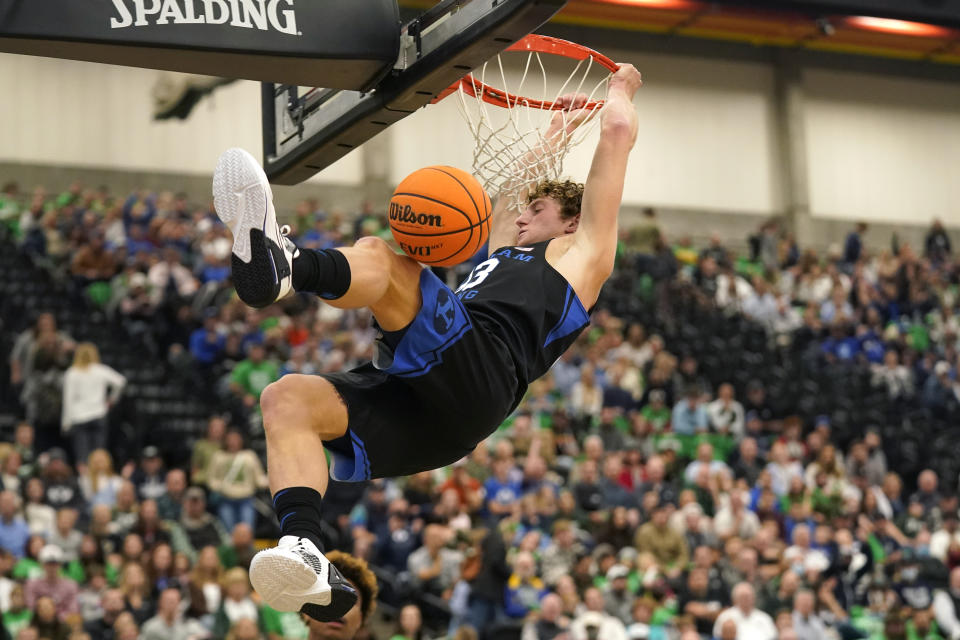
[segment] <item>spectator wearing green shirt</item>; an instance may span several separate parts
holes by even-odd
[[[6,227],[15,237],[18,233],[19,229],[19,220],[21,209],[19,186],[15,181],[5,183],[0,192],[0,227]]]
[[[259,399],[261,393],[265,387],[279,378],[279,368],[275,361],[266,359],[266,352],[263,345],[254,344],[249,347],[248,357],[236,365],[230,377],[230,386],[232,391],[242,398],[245,406],[252,407]]]
[[[253,531],[247,523],[239,522],[234,527],[231,533],[231,542],[218,547],[218,556],[223,567],[228,570],[238,566],[248,570],[250,563],[257,550],[254,545],[254,538]]]
[[[23,586],[20,584],[15,584],[11,590],[10,595],[10,607],[2,615],[3,625],[9,635],[10,638],[16,638],[21,630],[30,625],[32,614],[31,610],[27,608],[25,599]]]
[[[425,637],[422,626],[422,616],[419,607],[414,604],[408,604],[401,609],[394,634],[389,640],[423,640]]]
[[[912,616],[906,623],[907,640],[944,640],[945,636],[941,633],[935,620],[930,610],[927,609],[923,610],[914,610]]]
[[[641,408],[640,414],[651,432],[656,433],[661,433],[669,428],[671,417],[671,412],[670,408],[666,406],[666,395],[664,391],[659,389],[650,390],[649,397],[649,402]]]
[[[12,571],[12,578],[16,580],[27,580],[43,576],[43,568],[38,559],[39,553],[46,543],[45,538],[39,535],[33,535],[28,539],[25,555],[16,562]]]
[[[874,581],[870,584],[867,594],[867,608],[855,606],[851,608],[851,615],[850,624],[855,630],[865,634],[868,640],[885,640],[884,629],[886,619],[896,601],[896,595],[881,581]]]
[[[309,629],[298,612],[279,612],[266,605],[262,605],[260,611],[261,625],[266,633],[268,640],[307,640],[309,633]]]

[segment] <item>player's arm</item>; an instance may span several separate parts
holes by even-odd
[[[548,127],[543,134],[543,140],[541,144],[531,149],[519,159],[511,171],[516,177],[503,184],[500,191],[495,197],[494,207],[491,216],[491,227],[489,239],[489,253],[501,247],[515,245],[517,241],[517,232],[516,219],[522,212],[516,208],[517,202],[525,200],[526,196],[536,185],[539,179],[539,173],[536,169],[543,161],[560,151],[569,141],[570,137],[577,128],[589,119],[592,113],[582,108],[587,101],[587,96],[580,94],[569,94],[561,96],[557,101],[564,106],[564,110],[555,112]]]
[[[637,136],[638,118],[631,99],[642,84],[640,73],[631,65],[624,63],[611,79],[606,102],[601,112],[600,137],[585,184],[581,212],[581,220],[570,251],[576,253],[582,264],[589,265],[590,281],[587,287],[599,289],[613,269],[618,237],[618,214],[621,202],[628,158]]]

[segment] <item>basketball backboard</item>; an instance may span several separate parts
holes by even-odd
[[[176,71],[221,77],[292,83],[317,83],[346,89],[369,90],[393,68],[399,49],[399,12],[396,0],[82,0],[0,0],[0,52],[34,55]]]
[[[443,0],[401,28],[400,52],[391,72],[370,92],[317,88],[305,89],[297,85],[262,83],[264,167],[271,182],[290,185],[304,181],[401,119],[427,104],[464,75],[541,26],[566,4],[566,0]]]

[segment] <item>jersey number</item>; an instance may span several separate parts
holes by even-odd
[[[466,290],[474,287],[482,283],[497,266],[500,262],[498,258],[491,258],[476,266],[469,275],[467,279],[459,286],[455,293],[459,293]]]

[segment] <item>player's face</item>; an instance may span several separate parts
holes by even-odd
[[[561,215],[561,208],[559,203],[550,197],[542,197],[531,202],[516,220],[518,231],[518,246],[530,245],[571,233],[576,231],[580,216],[565,220]]]
[[[361,601],[359,597],[354,605],[340,620],[332,622],[320,622],[306,616],[302,616],[309,629],[309,640],[352,640],[362,626]]]

